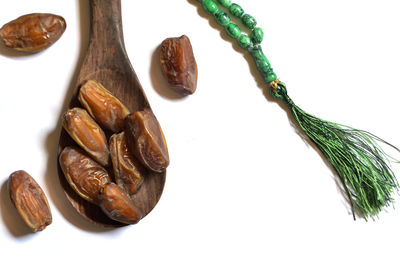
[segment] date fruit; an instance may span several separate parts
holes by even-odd
[[[129,149],[148,169],[157,172],[161,172],[165,170],[169,164],[169,157],[167,145],[161,128],[157,120],[152,111],[147,109],[145,110],[136,112],[127,116],[126,121],[126,130],[125,132]]]
[[[59,163],[66,179],[70,185],[79,196],[92,203],[97,204],[99,194],[105,184],[111,182],[109,175],[105,169],[95,161],[88,157],[84,152],[74,148],[69,147],[65,147],[59,157]]]
[[[126,192],[117,185],[112,183],[107,183],[103,188],[100,194],[99,198],[100,200],[99,205],[105,214],[110,218],[116,221],[127,224],[133,224],[138,222],[142,217],[141,212],[134,204]]]
[[[123,129],[124,125],[124,120],[126,116],[130,113],[128,109],[110,92],[99,83],[92,80],[89,80],[81,87],[80,92],[78,97],[80,102],[86,109],[93,118],[105,129],[111,130],[113,132],[119,132]]]
[[[169,85],[179,93],[185,95],[193,94],[195,92],[197,85],[197,76],[198,74],[197,65],[189,38],[183,34],[180,38],[168,38],[163,41],[161,45],[160,56],[161,69],[169,84]]]
[[[24,221],[34,232],[41,231],[52,223],[52,216],[48,202],[46,197],[40,186],[36,182],[29,174],[21,170],[11,174],[8,181],[8,186],[11,199],[20,215]]]
[[[31,52],[37,52],[46,49],[59,39],[66,29],[66,23],[63,17],[51,14],[41,13],[35,13],[22,16],[4,25],[0,30],[0,37],[3,39],[5,46],[18,51]]]
[[[109,142],[110,152],[114,173],[116,183],[122,188],[125,189],[128,194],[131,195],[135,194],[143,182],[144,178],[144,174],[145,170],[139,161],[132,155],[128,149],[125,132],[120,132],[122,133],[112,135]]]
[[[103,131],[100,127],[84,109],[78,108],[72,108],[65,113],[63,119],[63,127],[77,144],[87,152],[97,161],[104,166],[108,165],[109,161],[109,153],[107,141],[106,137]]]

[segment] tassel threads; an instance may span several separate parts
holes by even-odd
[[[378,144],[379,141],[392,146],[370,133],[339,124],[323,120],[316,117],[305,112],[294,103],[287,94],[286,86],[280,82],[271,84],[272,90],[272,94],[275,98],[283,100],[291,111],[295,119],[300,127],[325,156],[337,173],[342,183],[351,204],[354,220],[356,211],[367,220],[370,217],[377,216],[380,211],[385,207],[390,206],[393,201],[391,195],[399,189],[399,185],[392,170],[388,162],[388,157]]]

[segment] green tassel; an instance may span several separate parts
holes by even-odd
[[[284,101],[292,113],[294,118],[300,127],[322,152],[335,170],[340,178],[351,204],[354,220],[356,211],[366,219],[376,216],[383,208],[389,206],[393,201],[391,196],[394,191],[398,191],[399,186],[394,174],[390,166],[387,154],[381,148],[377,142],[382,142],[392,147],[398,151],[398,149],[379,138],[367,132],[355,129],[350,127],[320,119],[305,112],[294,103],[287,94],[286,86],[280,81],[276,87],[271,91],[273,96]]]

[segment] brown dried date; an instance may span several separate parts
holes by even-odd
[[[65,113],[63,117],[63,127],[74,140],[77,143],[97,161],[104,166],[108,165],[109,161],[109,153],[106,136],[103,131],[100,127],[90,116],[84,109],[78,108],[72,108]]]
[[[100,194],[99,198],[100,200],[99,205],[105,214],[110,218],[116,221],[127,224],[133,224],[138,222],[142,217],[141,212],[134,204],[126,192],[121,189],[118,185],[111,183],[107,183],[103,188]]]
[[[36,182],[29,174],[21,170],[11,174],[8,181],[8,186],[11,199],[25,223],[35,232],[43,230],[52,223],[52,217],[49,205],[46,197],[40,186]]]
[[[66,146],[59,156],[59,163],[66,179],[70,185],[79,196],[90,202],[97,204],[98,202],[98,196],[100,192],[105,184],[111,182],[111,180],[106,170],[100,165],[89,157],[83,152],[77,149]]]
[[[81,87],[79,95],[79,100],[93,118],[104,128],[112,131],[113,132],[118,132],[122,130],[124,126],[124,120],[126,116],[130,113],[128,109],[110,92],[101,84],[91,80],[89,80]]]
[[[66,28],[66,23],[63,17],[51,14],[41,13],[35,13],[22,16],[4,25],[0,30],[0,36],[7,47],[20,51],[31,52],[36,52],[44,50],[58,40],[64,32]]]
[[[168,38],[163,41],[161,45],[160,56],[161,69],[169,84],[169,85],[179,93],[185,95],[193,94],[195,92],[197,85],[197,73],[198,75],[197,65],[189,38],[183,34],[180,38]]]
[[[162,172],[169,164],[169,157],[167,145],[161,128],[157,120],[152,111],[147,109],[143,111],[138,111],[127,116],[126,121],[126,130],[125,132],[129,149],[147,168],[156,172]]]
[[[132,195],[137,192],[137,191],[143,182],[144,178],[144,170],[141,164],[128,150],[126,139],[125,132],[120,132],[122,133],[112,135],[109,142],[110,144],[110,152],[116,183],[122,188],[124,188],[129,195]]]

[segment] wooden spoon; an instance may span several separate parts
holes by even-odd
[[[91,24],[90,29],[89,44],[84,61],[79,72],[78,79],[68,108],[80,106],[77,96],[81,85],[86,81],[90,79],[101,83],[126,105],[132,113],[138,110],[151,109],[144,92],[128,58],[124,45],[121,18],[121,4],[120,0],[89,0],[91,12],[90,17]],[[149,172],[139,190],[132,198],[134,202],[140,209],[145,217],[154,207],[161,196],[165,184],[166,172],[161,173]],[[58,171],[61,184],[65,192],[67,197],[75,209],[85,218],[95,223],[108,226],[120,226],[123,225],[110,219],[102,212],[100,208],[84,200],[75,193],[68,184],[59,165]],[[65,146],[77,146],[64,129],[63,129],[60,136],[58,153],[59,155]]]

